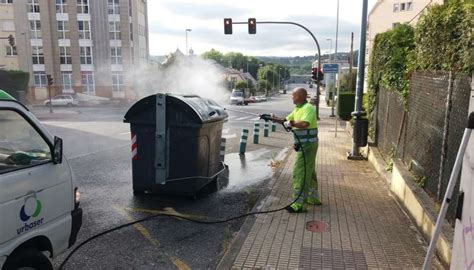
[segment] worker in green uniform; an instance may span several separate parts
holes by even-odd
[[[317,118],[315,109],[307,100],[307,91],[303,88],[295,88],[292,93],[293,102],[296,106],[290,114],[284,119],[272,116],[271,120],[280,123],[284,123],[288,126],[292,127],[295,136],[294,141],[295,150],[297,151],[293,169],[293,200],[298,199],[286,208],[289,213],[298,213],[307,211],[307,205],[321,205],[321,202],[318,191],[318,184],[315,169],[315,163],[318,146],[318,139]],[[298,136],[299,140],[295,137]]]

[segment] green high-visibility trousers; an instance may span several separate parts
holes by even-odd
[[[318,183],[315,168],[316,157],[318,146],[318,142],[314,143],[303,143],[301,147],[302,149],[296,153],[296,155],[293,170],[293,200],[298,199],[292,206],[295,210],[300,208],[305,209],[306,207],[306,202],[317,199],[319,202]],[[304,180],[305,176],[305,167],[306,169],[306,180]],[[299,193],[302,192],[301,196],[298,198]],[[304,160],[303,158],[303,154],[302,150],[304,151]]]

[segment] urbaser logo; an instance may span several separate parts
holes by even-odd
[[[30,230],[42,224],[44,219],[42,218],[38,218],[41,213],[42,209],[42,205],[41,201],[33,197],[28,197],[25,201],[24,205],[21,207],[19,215],[21,221],[25,222],[24,225],[17,229],[17,234],[21,234]],[[31,218],[37,219],[31,222],[28,222]]]

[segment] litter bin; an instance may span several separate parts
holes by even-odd
[[[133,187],[134,194],[149,192],[190,195],[194,195],[211,182],[216,181],[221,174],[226,174],[226,165],[220,161],[220,148],[223,124],[229,116],[225,110],[212,100],[193,95],[155,94],[144,98],[135,103],[127,112],[124,117],[124,122],[130,123],[132,142],[132,165]]]
[[[354,144],[358,147],[363,147],[367,145],[368,135],[368,119],[354,119],[354,127],[353,140]]]

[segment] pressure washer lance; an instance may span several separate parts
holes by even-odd
[[[85,240],[76,246],[68,255],[60,265],[58,269],[63,269],[65,265],[72,256],[78,250],[86,244],[93,240],[110,233],[133,225],[139,223],[151,220],[160,217],[164,216],[177,218],[191,222],[202,224],[209,224],[207,225],[225,223],[242,218],[249,216],[255,215],[272,213],[281,211],[285,210],[289,207],[294,203],[298,201],[304,191],[302,187],[298,195],[292,202],[287,205],[283,207],[271,210],[251,212],[221,220],[205,220],[190,218],[179,214],[163,213],[153,215],[127,223],[121,225],[102,232],[95,235]],[[306,176],[306,159],[305,154],[303,148],[301,148],[304,165],[304,172],[303,187],[305,186]],[[284,129],[288,132],[293,132],[294,136],[297,140],[299,145],[301,144],[299,136],[294,133],[291,127],[287,127],[284,123],[281,123]],[[270,114],[259,114],[260,119],[269,121],[273,121],[273,120]],[[241,112],[244,113],[255,115],[253,113]]]

